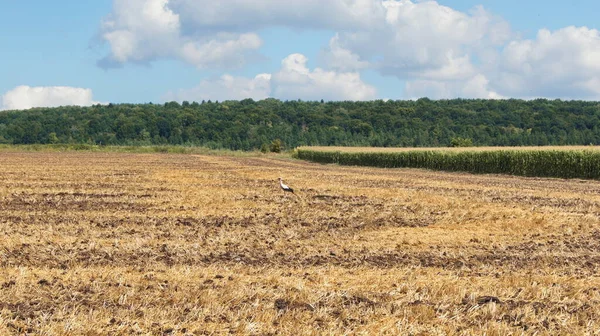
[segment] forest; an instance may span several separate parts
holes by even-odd
[[[0,112],[0,144],[54,144],[58,143],[108,145],[170,145],[203,146],[215,149],[250,150],[269,148],[276,140],[285,150],[305,145],[336,146],[418,147],[443,146],[510,146],[579,145],[600,144],[600,102],[537,99],[533,100],[493,100],[471,99],[433,100],[426,98],[414,100],[336,101],[284,101],[271,98],[258,101],[247,99],[236,101],[169,102],[162,104],[113,104],[84,107],[71,106]]]

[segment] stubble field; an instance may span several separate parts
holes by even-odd
[[[548,179],[450,173],[405,169],[384,169],[328,166],[278,158],[157,154],[2,152],[0,156],[0,334],[46,335],[202,335],[206,334],[291,335],[389,334],[420,335],[596,334],[600,328],[600,181]],[[282,193],[276,183],[279,176],[297,191],[297,196]]]

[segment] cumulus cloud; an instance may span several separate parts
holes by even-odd
[[[362,85],[357,70],[374,69],[385,75],[392,75],[404,80],[417,80],[423,83],[444,81],[446,86],[457,81],[471,79],[479,74],[473,59],[489,50],[488,46],[502,44],[511,34],[506,23],[479,7],[468,13],[457,11],[433,1],[389,0],[333,0],[325,2],[318,0],[287,2],[276,0],[114,0],[113,12],[102,22],[102,37],[111,46],[111,53],[100,64],[121,64],[129,62],[145,62],[163,58],[178,58],[199,68],[241,68],[246,64],[248,57],[259,50],[263,43],[256,31],[262,28],[278,26],[307,29],[320,29],[337,31],[320,57],[326,68],[316,68],[307,74],[290,68],[283,67],[280,74],[273,74],[273,94],[289,97],[297,93],[311,98],[322,88],[317,86],[314,93],[308,91],[307,83],[322,85],[336,83],[325,92],[335,92],[335,96],[364,98],[371,97],[371,88]],[[287,79],[300,79],[299,86]],[[354,95],[343,90],[356,90]],[[346,81],[351,84],[344,85],[339,81]]]
[[[539,31],[535,39],[516,40],[509,43],[504,49],[501,55],[496,81],[498,88],[510,95],[515,96],[544,97],[557,97],[585,99],[600,99],[600,56],[600,31],[583,27],[575,27],[571,26],[554,31],[543,29]]]
[[[197,0],[114,0],[112,12],[102,21],[100,36],[110,47],[111,53],[97,63],[102,66],[118,65],[130,62],[136,63],[147,62],[163,58],[174,58],[181,59],[200,68],[216,67],[225,68],[234,68],[244,66],[247,56],[261,47],[262,41],[254,31],[264,27],[280,26],[321,29],[352,29],[377,25],[384,11],[381,1],[367,0],[332,0],[323,3],[319,0],[309,0],[298,2],[292,2],[276,0],[225,0],[219,1]]]
[[[433,1],[388,0],[380,2],[384,8],[384,16],[380,25],[366,28],[338,32],[331,40],[322,57],[329,67],[335,69],[376,69],[383,75],[396,77],[407,82],[404,92],[407,97],[428,96],[432,98],[474,97],[481,98],[499,98],[503,96],[495,89],[492,79],[496,78],[498,50],[513,36],[508,23],[479,6],[467,13],[456,10]]]
[[[330,0],[326,1],[316,0],[291,1],[271,0],[223,0],[219,1],[199,0],[170,0],[169,7],[180,14],[185,33],[196,32],[201,30],[220,31],[251,31],[270,26],[283,26],[306,29],[363,29],[379,25],[385,12],[382,1],[378,0]]]
[[[405,89],[405,96],[410,99],[415,99],[423,97],[428,97],[432,99],[468,98],[497,99],[501,99],[505,97],[492,90],[489,86],[489,81],[483,74],[478,74],[464,81],[446,81],[424,80],[415,80],[407,82]]]
[[[307,100],[317,100],[321,99],[334,100],[367,100],[375,98],[376,92],[375,88],[366,84],[362,81],[358,72],[343,72],[327,71],[320,68],[316,68],[311,71],[306,65],[308,60],[303,54],[291,54],[282,61],[282,67],[279,72],[275,73],[272,80],[273,90],[273,96],[278,98],[287,99],[294,99],[301,98]]]
[[[210,32],[201,30],[186,32],[182,29],[182,24],[179,13],[174,12],[170,7],[169,0],[115,0],[112,12],[102,21],[100,37],[109,44],[111,53],[97,63],[101,66],[107,67],[127,63],[142,63],[164,58],[172,58],[181,59],[200,68],[215,67],[232,68],[244,66],[245,61],[245,53],[258,49],[263,41],[254,33],[238,33],[223,31]]]
[[[39,87],[19,86],[3,94],[0,107],[4,110],[12,110],[29,109],[35,107],[53,107],[71,105],[88,106],[99,103],[92,100],[92,91],[89,89],[70,87],[59,86],[47,87]]]
[[[506,22],[480,7],[476,7],[468,13],[458,11],[433,1],[414,2],[409,0],[383,1],[386,10],[385,31],[378,28],[339,32],[329,44],[327,63],[334,65],[368,64],[384,75],[392,75],[407,81],[405,93],[409,97],[428,96],[434,98],[497,98],[508,97],[531,98],[540,97],[574,99],[600,99],[600,41],[600,31],[584,27],[567,27],[553,31],[542,28],[534,39],[518,39]]]
[[[339,34],[337,34],[329,41],[329,47],[326,51],[322,52],[321,57],[323,61],[329,68],[344,71],[351,71],[365,69],[371,66],[368,61],[361,60],[359,56],[351,51],[340,46],[339,39]]]
[[[109,60],[115,63],[142,62],[168,57],[182,59],[201,68],[217,66],[223,68],[239,67],[244,64],[245,54],[259,49],[262,43],[256,32],[260,28],[281,26],[294,28],[331,30],[339,32],[330,43],[325,59],[328,65],[340,70],[352,70],[364,68],[374,56],[382,57],[379,68],[387,74],[392,73],[398,76],[418,76],[420,71],[427,71],[429,76],[433,76],[437,68],[445,77],[449,66],[463,65],[468,70],[467,49],[483,42],[501,43],[507,34],[507,26],[480,7],[468,15],[432,1],[413,2],[409,0],[333,0],[325,2],[318,0],[295,1],[265,0],[227,0],[219,1],[197,0],[114,0],[113,11],[103,22],[100,35],[111,46],[111,53],[102,63]],[[215,63],[216,58],[223,60]]]
[[[266,93],[283,98],[317,98],[323,91],[326,95],[322,98],[369,99],[375,90],[361,81],[360,71],[374,70],[385,76],[394,76],[407,83],[405,93],[411,97],[420,94],[446,98],[459,97],[521,97],[600,98],[599,30],[582,27],[568,27],[554,31],[542,29],[534,39],[521,39],[503,19],[478,6],[469,11],[460,11],[431,0],[319,0],[292,1],[270,0],[113,0],[113,10],[102,22],[100,36],[110,47],[110,53],[98,63],[104,66],[148,62],[165,58],[178,59],[201,69],[232,69],[244,67],[251,58],[257,55],[264,42],[259,33],[261,29],[279,27],[330,31],[333,36],[320,54],[320,68],[308,69],[303,58],[296,55],[285,60],[281,70],[272,74],[268,89],[253,89],[256,78],[218,77],[200,85],[203,91],[208,91],[208,82],[216,86],[216,92],[234,82],[233,90],[259,98]]]
[[[213,100],[240,100],[250,98],[257,100],[268,98],[271,91],[271,74],[259,74],[253,78],[237,77],[225,74],[216,79],[208,80],[204,80],[197,86],[191,89],[183,89],[176,92],[170,92],[165,95],[164,100],[169,101],[190,101]]]
[[[110,45],[111,53],[106,59],[117,63],[132,62],[143,62],[161,57],[170,56],[179,45],[179,37],[180,25],[179,16],[167,7],[169,0],[114,0],[112,13],[103,20],[101,26],[101,36]]]
[[[536,98],[587,99],[595,100],[600,98],[600,63],[596,60],[600,59],[600,30],[571,26],[553,31],[541,28],[534,39],[515,39],[508,42],[482,65],[478,66],[470,65],[467,72],[467,66],[470,62],[464,61],[462,66],[448,66],[448,76],[428,76],[426,71],[417,78],[408,82],[404,93],[411,97],[451,98],[455,97],[478,98],[492,98],[513,97],[529,99]],[[470,75],[460,81],[452,73]],[[455,70],[461,68],[465,69],[462,71]],[[435,73],[439,75],[445,71]]]
[[[182,45],[180,53],[183,59],[190,63],[195,65],[200,68],[213,67],[220,67],[225,68],[232,67],[237,68],[243,66],[245,62],[244,51],[257,49],[261,46],[262,40],[255,34],[250,33],[234,36],[227,34],[221,34],[214,39],[201,43],[187,42]]]
[[[396,76],[402,79],[425,78],[431,80],[441,79],[448,80],[469,78],[475,74],[472,58],[481,50],[487,50],[489,46],[500,45],[510,36],[510,30],[507,24],[480,7],[476,7],[471,13],[464,13],[439,4],[434,1],[413,2],[409,0],[392,0],[381,2],[385,9],[385,15],[382,26],[376,26],[369,29],[340,32],[336,37],[335,44],[330,44],[329,51],[331,55],[330,63],[336,63],[335,58],[344,65],[348,58],[347,54],[339,53],[340,49],[345,50],[364,61],[369,61],[383,74]]]
[[[280,69],[273,74],[260,74],[253,78],[239,77],[224,75],[216,79],[202,81],[197,87],[190,89],[185,89],[165,94],[165,100],[190,101],[209,100],[228,100],[232,99],[239,100],[247,98],[260,99],[271,97],[282,99],[289,99],[318,100],[322,99],[333,100],[366,100],[375,98],[376,94],[375,88],[363,82],[358,72],[343,72],[327,71],[320,68],[309,69],[306,64],[308,60],[303,54],[291,54],[282,61]]]

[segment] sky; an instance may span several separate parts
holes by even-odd
[[[337,100],[486,98],[490,99],[533,98],[600,100],[600,23],[596,14],[600,12],[600,2],[593,0],[550,1],[532,0],[446,0],[430,1],[408,0],[111,0],[80,1],[70,0],[4,0],[0,8],[0,110],[50,106],[153,102],[275,98],[283,100]]]

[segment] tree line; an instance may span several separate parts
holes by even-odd
[[[279,140],[284,149],[307,145],[402,147],[424,147],[462,145],[491,146],[600,145],[600,102],[549,100],[493,100],[471,99],[433,100],[425,98],[417,100],[335,101],[283,101],[270,98],[258,101],[247,99],[236,101],[168,102],[164,104],[113,104],[84,107],[71,106],[0,112],[0,143],[17,144],[76,143],[103,145],[179,145],[204,146],[215,149],[249,150],[272,147],[273,142]]]

